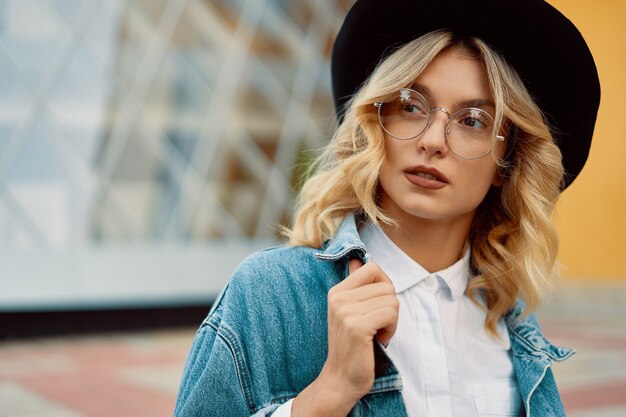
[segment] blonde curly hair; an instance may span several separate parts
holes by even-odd
[[[558,276],[558,239],[551,217],[559,195],[564,171],[560,151],[555,143],[545,118],[517,74],[502,57],[478,38],[458,40],[449,31],[433,31],[404,45],[381,62],[366,82],[347,104],[345,114],[332,139],[316,160],[298,197],[293,227],[284,231],[291,245],[303,245],[317,248],[334,235],[340,221],[347,213],[354,212],[361,218],[376,223],[395,224],[377,205],[378,178],[385,156],[385,137],[378,123],[374,103],[382,101],[400,89],[410,86],[433,59],[446,48],[460,47],[475,55],[483,63],[496,109],[496,126],[507,133],[507,146],[504,159],[497,161],[503,185],[491,188],[477,210],[467,239],[471,249],[471,278],[465,293],[476,302],[478,293],[483,295],[487,310],[485,327],[494,334],[497,321],[514,305],[518,297],[526,302],[526,312],[533,310]]]

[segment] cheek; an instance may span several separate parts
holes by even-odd
[[[470,192],[472,200],[475,200],[476,203],[480,203],[483,200],[491,186],[498,186],[501,181],[500,177],[497,173],[497,166],[494,161],[488,161],[491,163],[483,165],[478,169],[474,170],[473,174],[467,175],[464,180],[466,189]]]
[[[416,149],[414,141],[402,141],[385,136],[385,142],[383,158],[384,160],[384,165],[391,169],[399,167],[403,164],[409,162],[414,151]]]
[[[379,172],[378,179],[378,190],[379,194],[382,191],[385,195],[389,191],[389,187],[393,185],[394,182],[392,178],[392,174],[393,166],[386,158],[383,163]]]
[[[404,162],[403,161],[402,156],[406,151],[397,146],[393,146],[393,144],[385,147],[382,164],[378,175],[379,191],[383,191],[384,194],[388,194],[398,187],[399,182],[398,179],[402,172]]]

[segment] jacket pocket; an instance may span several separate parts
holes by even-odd
[[[517,384],[513,381],[504,381],[475,385],[473,391],[474,403],[476,414],[479,417],[524,416],[524,410],[521,396]]]

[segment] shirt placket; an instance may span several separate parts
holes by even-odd
[[[424,379],[428,412],[429,416],[452,416],[451,392],[448,371],[448,364],[437,298],[439,287],[437,275],[431,274],[419,283],[417,290],[421,292],[417,303],[421,308],[416,310],[419,316],[414,319],[418,326],[419,340],[423,354]]]

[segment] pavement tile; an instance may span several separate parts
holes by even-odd
[[[134,367],[118,371],[118,375],[130,384],[147,387],[163,392],[165,394],[176,396],[178,391],[182,369],[179,363],[171,366],[159,365],[151,367],[146,366],[140,367]]]
[[[590,410],[582,411],[568,412],[567,417],[624,417],[626,414],[626,409],[623,407],[597,407]]]
[[[133,335],[74,337],[56,339],[15,342],[0,345],[0,378],[7,380],[24,391],[55,404],[61,404],[68,410],[74,410],[75,415],[89,417],[163,417],[172,415],[179,381],[193,333],[190,329],[182,331],[137,333]],[[11,395],[0,397],[0,409],[24,408],[24,403],[16,403]],[[13,413],[12,417],[23,416]]]
[[[49,399],[34,392],[17,383],[4,381],[0,381],[0,417],[83,417],[80,413],[53,402]]]
[[[626,407],[626,380],[621,381],[601,384],[596,384],[565,389],[562,393],[562,398],[571,410],[584,409],[611,406],[617,406]]]

